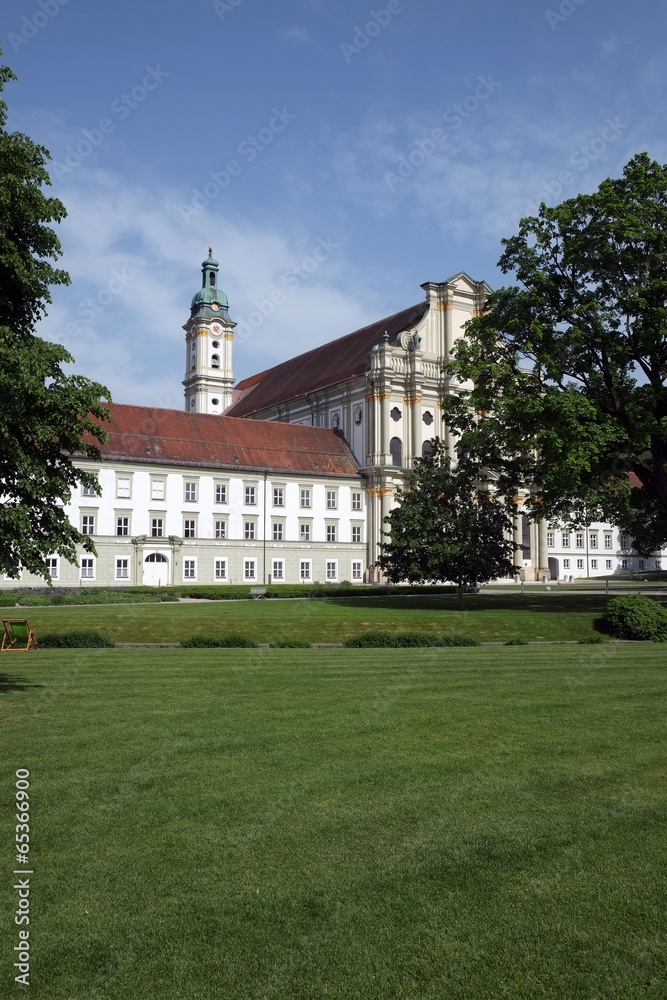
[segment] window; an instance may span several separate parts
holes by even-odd
[[[129,579],[129,559],[116,559],[116,579]]]
[[[273,490],[273,506],[284,507],[284,488],[280,487],[275,487]]]
[[[227,533],[226,529],[227,525],[225,520],[215,520],[215,535],[216,539],[224,539],[227,537]]]
[[[256,486],[245,486],[245,505],[256,505]]]
[[[398,467],[402,466],[402,444],[401,439],[397,437],[393,437],[390,442],[390,449],[389,447],[392,463],[393,465]]]
[[[577,569],[583,569],[584,567],[584,560],[580,558],[578,559],[577,560]]]
[[[284,536],[284,527],[282,522],[277,522],[277,521],[273,523],[273,540],[282,541]]]
[[[300,504],[301,508],[311,508],[311,490],[308,488],[304,488],[300,490]]]
[[[95,532],[95,515],[82,515],[82,534],[87,535],[93,535]]]
[[[196,519],[184,519],[184,538],[194,538],[196,535]]]
[[[326,579],[329,581],[333,581],[337,580],[337,561],[326,561]]]
[[[311,578],[311,561],[300,561],[300,577],[301,581],[309,581]]]
[[[244,580],[256,580],[256,560],[244,560]]]
[[[630,547],[629,544],[629,536],[626,534],[621,534],[620,539],[620,544],[622,549],[626,549]]]
[[[352,580],[362,580],[362,565],[361,561],[353,561],[351,565],[351,576]]]
[[[219,581],[227,579],[227,561],[224,559],[216,559],[214,572],[215,580]]]
[[[116,536],[128,536],[129,532],[129,516],[117,516],[116,521]]]
[[[186,580],[192,580],[196,579],[196,559],[185,559],[183,563],[183,578]]]
[[[547,546],[549,547],[553,547],[554,545],[554,533],[552,532],[547,532],[547,537],[546,535],[547,542]]]
[[[284,580],[284,560],[274,560],[272,564],[272,581],[280,581]]]
[[[362,530],[361,526],[352,526],[352,543],[361,543],[362,539]]]
[[[362,496],[360,492],[352,492],[351,497],[351,506],[353,510],[362,510]]]
[[[604,549],[612,549],[612,535],[608,533],[605,533],[604,538]]]
[[[215,354],[213,354],[211,360],[212,364],[211,365],[212,368],[219,368],[220,366],[220,362],[219,355]]]
[[[227,484],[215,484],[215,503],[222,504],[227,504]]]
[[[562,532],[562,548],[570,548],[571,537],[569,532]]]
[[[116,484],[117,490],[116,494],[118,498],[130,498],[131,494],[131,480],[127,477],[117,477]]]
[[[576,536],[576,547],[579,548],[583,548],[584,544],[584,537],[583,533],[577,533]]]
[[[255,540],[255,521],[245,521],[244,524],[244,538],[247,540]]]
[[[187,481],[185,484],[185,500],[189,502],[196,502],[197,498],[197,482]]]
[[[612,561],[611,559],[607,559],[606,562],[606,568],[607,570],[611,570],[612,568]]]
[[[336,525],[326,525],[326,538],[327,542],[336,542],[337,538],[337,530]]]
[[[310,524],[306,523],[300,525],[300,539],[302,542],[306,542],[310,541],[311,537],[310,528]]]
[[[164,519],[160,517],[156,517],[151,519],[151,537],[163,537],[163,531]]]
[[[597,549],[598,547],[598,536],[597,532],[593,533],[589,533],[590,548]]]
[[[641,559],[639,561],[638,567],[641,572],[645,569],[645,560]]]
[[[570,560],[567,558],[563,560],[563,568],[566,569],[570,569]]]
[[[96,490],[94,486],[90,486],[84,485],[82,488],[82,496],[96,496]]]
[[[151,480],[151,499],[161,501],[165,499],[165,480]]]
[[[598,560],[596,559],[592,559],[591,562],[591,569],[596,570],[598,569]]]
[[[432,440],[425,440],[422,445],[422,458],[427,459],[432,455],[433,449],[433,445]]]
[[[52,579],[58,579],[58,557],[50,557],[45,560],[46,567],[49,574]]]
[[[337,509],[337,492],[332,490],[326,492],[326,505],[327,509]]]
[[[621,560],[621,568],[625,570],[629,569],[628,568],[628,560],[624,558],[624,559]]]
[[[90,579],[94,578],[94,558],[82,558],[81,563],[81,579]]]

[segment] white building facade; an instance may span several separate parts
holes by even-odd
[[[94,540],[97,556],[81,551],[78,566],[52,555],[47,562],[54,584],[101,586],[382,581],[376,564],[396,489],[436,435],[453,449],[454,439],[441,417],[441,400],[462,386],[447,380],[441,371],[467,321],[481,312],[491,288],[462,272],[443,282],[423,284],[424,297],[420,303],[233,385],[234,322],[230,319],[227,295],[218,287],[219,264],[210,254],[202,264],[202,285],[192,300],[185,332],[184,412],[113,404],[113,422],[102,465],[79,462],[97,473],[102,495],[78,493],[66,508],[72,523]],[[640,557],[628,536],[606,523],[574,531],[530,520],[517,501],[513,539],[523,547],[514,556],[519,574],[526,580],[564,580],[661,569],[663,554]],[[24,572],[20,581],[23,586],[39,586],[42,580]],[[3,580],[0,586],[16,586],[16,580]]]

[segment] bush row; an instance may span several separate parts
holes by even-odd
[[[459,634],[452,634],[435,636],[417,632],[393,632],[376,630],[360,634],[346,641],[345,646],[349,648],[406,648],[429,647],[476,646],[482,645],[480,641],[470,636]]]

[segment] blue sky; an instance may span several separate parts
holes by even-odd
[[[249,335],[235,340],[234,375],[241,378],[423,299],[421,285],[463,270],[495,287],[507,282],[497,268],[501,242],[541,200],[554,204],[620,174],[624,164],[640,150],[666,163],[667,7],[658,0],[629,5],[618,0],[474,0],[455,5],[436,0],[164,0],[5,0],[0,31],[4,60],[20,78],[5,89],[11,128],[25,132],[51,150],[53,190],[65,203],[69,216],[58,228],[72,285],[58,290],[39,334],[65,343],[76,359],[76,370],[107,385],[115,401],[182,408],[183,328],[211,234],[231,315]]]

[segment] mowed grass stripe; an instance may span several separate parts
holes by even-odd
[[[557,649],[323,650],[43,651],[10,663],[32,686],[2,683],[0,747],[9,785],[18,766],[32,771],[35,886],[34,996],[52,998],[309,997],[617,997],[658,996],[667,982],[664,826],[667,819],[665,680],[664,649],[604,646]],[[2,896],[2,938],[13,947],[12,898]],[[13,840],[13,815],[4,810],[1,842]]]
[[[166,605],[55,607],[26,609],[21,612],[39,632],[81,629],[100,629],[116,642],[176,642],[196,634],[219,637],[232,632],[241,633],[256,642],[274,642],[297,639],[313,642],[341,642],[364,631],[383,629],[394,631],[416,630],[433,634],[458,633],[475,636],[482,641],[505,641],[518,637],[533,641],[564,641],[581,639],[594,634],[594,623],[607,606],[603,596],[554,593],[550,595],[473,595],[466,598],[466,611],[458,611],[455,597],[441,596],[346,598],[323,600],[269,600]]]

